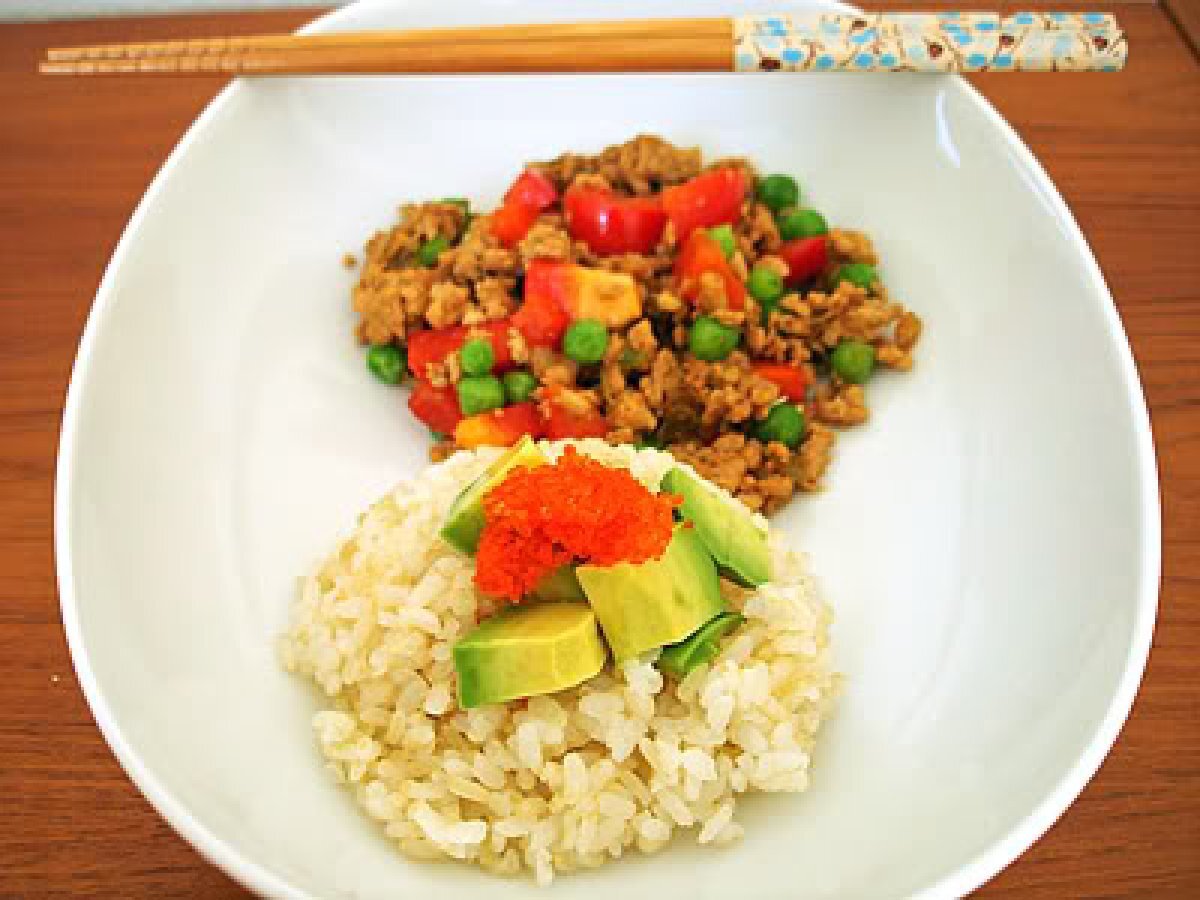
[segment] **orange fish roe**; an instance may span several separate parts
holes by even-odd
[[[610,565],[622,562],[640,563],[661,556],[670,540],[673,526],[672,511],[680,499],[670,494],[653,494],[623,469],[610,468],[568,447],[556,464],[514,471],[484,497],[485,525],[477,551],[476,585],[486,594],[518,601],[532,590],[544,575],[566,563],[579,562]]]

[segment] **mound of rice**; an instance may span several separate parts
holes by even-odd
[[[557,694],[463,711],[456,705],[452,645],[493,608],[472,589],[474,561],[454,551],[437,536],[444,515],[459,491],[499,455],[499,450],[462,451],[395,490],[364,513],[354,534],[305,581],[280,651],[286,669],[310,677],[331,701],[313,722],[326,765],[406,854],[422,858],[453,857],[507,875],[529,868],[543,885],[558,872],[600,865],[634,847],[648,853],[664,848],[677,830],[694,830],[700,844],[728,845],[743,833],[734,816],[736,795],[750,791],[804,791],[816,733],[838,687],[828,659],[829,610],[816,596],[798,555],[771,538],[775,580],[753,592],[726,585],[728,602],[747,617],[713,665],[700,667],[680,683],[661,677],[649,657],[603,673],[578,687]],[[667,453],[581,440],[576,447],[609,465],[624,467],[651,489],[675,462]],[[543,445],[553,458],[566,445]]]

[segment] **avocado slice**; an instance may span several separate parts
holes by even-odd
[[[486,620],[456,643],[452,651],[458,678],[458,699],[461,707],[469,708],[559,691],[576,685],[598,674],[605,664],[607,652],[598,630],[595,614],[587,604],[562,602],[513,606]]]
[[[509,472],[518,467],[534,468],[548,463],[544,454],[528,435],[524,435],[519,442],[512,447],[460,493],[450,508],[440,533],[445,540],[457,549],[470,555],[476,551],[485,522],[483,498],[491,489],[500,483]]]
[[[542,601],[586,601],[586,596],[577,578],[574,566],[570,565],[565,565],[550,572],[541,579],[531,593],[532,597]]]
[[[618,663],[655,648],[680,641],[725,609],[716,567],[695,529],[684,524],[675,525],[671,541],[661,557],[641,564],[621,563],[610,566],[581,565],[575,572]]]
[[[683,678],[695,668],[716,658],[720,651],[720,640],[745,621],[741,614],[732,612],[724,612],[715,617],[682,642],[664,648],[658,660],[658,669],[679,679]]]
[[[720,568],[743,586],[757,587],[771,579],[771,566],[766,533],[756,524],[750,511],[738,504],[728,502],[717,496],[695,477],[678,466],[667,472],[660,485],[660,491],[681,496],[683,500],[679,510],[684,520],[692,523],[700,537]]]

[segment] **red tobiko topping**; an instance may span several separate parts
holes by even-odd
[[[673,510],[680,500],[673,495],[652,493],[623,469],[610,468],[568,447],[555,465],[516,469],[484,497],[485,525],[477,551],[475,583],[482,592],[516,602],[531,591],[545,574],[567,563],[610,565],[622,562],[639,563],[662,556],[672,536]]]

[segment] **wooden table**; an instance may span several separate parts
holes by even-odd
[[[103,267],[133,207],[176,139],[220,86],[213,80],[64,80],[31,75],[40,47],[160,37],[292,29],[312,13],[288,13],[118,20],[0,27],[0,509],[0,898],[86,897],[243,899],[247,894],[177,838],[126,779],[101,739],[75,682],[60,625],[52,559],[52,489],[60,409],[76,343]],[[1200,10],[1196,0],[1173,0],[1170,9],[1150,2],[1109,2],[1127,28],[1133,53],[1121,76],[983,76],[973,79],[1031,145],[1071,205],[1101,262],[1129,332],[1150,400],[1162,476],[1165,566],[1159,623],[1147,677],[1129,723],[1098,776],[1064,817],[1032,850],[980,892],[979,896],[1037,898],[1200,898],[1200,70],[1194,53]]]

